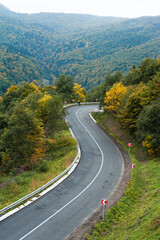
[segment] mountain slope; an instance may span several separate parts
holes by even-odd
[[[0,43],[1,48],[0,57],[0,68],[1,66],[0,80],[4,82],[2,92],[10,83],[15,84],[22,81],[34,81],[38,83],[46,83],[54,84],[55,80],[62,74],[69,74],[73,76],[76,82],[81,84],[88,89],[103,81],[107,72],[113,72],[120,69],[125,74],[133,64],[139,64],[143,59],[148,57],[155,58],[159,54],[160,44],[160,17],[145,17],[134,19],[129,19],[109,17],[99,17],[90,15],[76,14],[43,13],[37,14],[20,14],[12,12],[0,4],[0,30],[1,34]]]

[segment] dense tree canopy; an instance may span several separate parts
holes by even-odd
[[[43,147],[44,143],[43,136],[44,132],[40,122],[28,108],[24,108],[23,105],[16,106],[10,119],[9,118],[8,126],[5,130],[1,137],[1,148],[2,164],[3,168],[12,167],[19,167],[22,165],[28,165],[31,167],[35,165],[40,159],[43,155]]]
[[[56,91],[61,94],[64,101],[72,101],[70,100],[74,98],[74,81],[72,77],[70,76],[65,75],[61,75],[58,79],[55,84],[56,88]]]
[[[97,87],[89,93],[88,99],[92,97],[94,100],[98,95],[99,99],[105,99],[100,101],[104,104],[104,109],[113,114],[120,120],[122,127],[126,129],[130,134],[134,135],[137,139],[137,141],[141,141],[143,146],[147,148],[149,155],[160,155],[159,143],[159,123],[160,115],[159,117],[160,95],[160,60],[158,59],[153,60],[148,57],[145,61],[144,59],[137,69],[134,65],[129,73],[125,76],[118,74],[115,80],[116,84],[114,81],[106,81],[113,84],[113,86],[107,86],[106,82]],[[109,75],[107,75],[106,80],[107,80]],[[114,79],[116,75],[111,78]]]
[[[39,162],[42,161],[44,155],[47,148],[47,138],[55,136],[53,135],[65,126],[64,120],[64,116],[63,105],[61,97],[56,94],[54,87],[43,88],[39,88],[32,84],[26,83],[19,87],[15,86],[11,86],[8,90],[0,104],[0,108],[1,112],[0,117],[0,128],[1,126],[0,135],[0,172],[8,172],[15,168],[19,168],[23,166],[30,168],[36,167]]]
[[[158,100],[152,102],[151,104],[144,107],[144,108],[139,115],[137,121],[137,134],[140,139],[144,141],[142,143],[143,145],[143,146],[148,148],[150,154],[154,154],[155,153],[158,155],[160,155],[160,98],[156,99]]]
[[[126,76],[123,81],[123,84],[128,85],[139,84],[141,82],[146,83],[152,80],[153,76],[155,76],[160,70],[160,59],[152,60],[154,59],[148,58],[142,61],[142,62],[136,70],[135,64]]]
[[[112,73],[119,71],[126,74],[132,65],[138,66],[144,58],[150,57],[155,59],[159,53],[160,17],[148,17],[132,19],[117,18],[111,17],[100,17],[88,15],[74,14],[41,13],[39,14],[20,14],[12,12],[0,6],[0,30],[1,34],[0,43],[0,94],[2,95],[13,85],[23,84],[24,81],[29,83],[33,82],[37,86],[53,85],[61,74],[71,75],[79,85],[80,84],[88,90],[104,81],[108,72]],[[142,75],[140,79],[144,78],[145,65],[151,67],[147,75],[154,71],[154,66],[152,66],[152,62],[148,61],[144,66],[142,63]],[[136,68],[134,75],[138,73],[138,77],[137,81],[139,81],[139,72]]]
[[[87,100],[93,102],[97,100],[100,102],[100,106],[103,107],[104,105],[104,99],[106,95],[106,91],[109,91],[111,87],[112,87],[114,83],[117,83],[121,81],[119,80],[121,80],[123,76],[121,72],[117,71],[116,72],[112,74],[108,73],[107,74],[105,78],[105,81],[98,86],[88,91],[87,96]]]
[[[8,173],[16,168],[25,168],[29,169],[34,168],[42,161],[50,142],[52,142],[56,133],[66,128],[66,124],[64,120],[65,114],[63,107],[64,106],[63,99],[72,102],[73,98],[75,101],[84,99],[86,95],[86,90],[78,84],[74,82],[73,78],[71,76],[61,75],[56,84],[56,87],[49,86],[41,87],[37,87],[35,84],[27,82],[20,86],[11,86],[7,91],[3,98],[0,99],[0,173]]]

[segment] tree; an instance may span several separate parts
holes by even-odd
[[[153,78],[153,80],[148,82],[147,84],[139,83],[134,89],[133,88],[131,93],[126,100],[124,108],[121,110],[120,115],[121,121],[123,126],[131,131],[132,133],[136,131],[136,122],[140,113],[144,107],[144,106],[148,105],[153,101],[160,97],[160,73],[157,73]]]
[[[100,107],[103,107],[104,105],[104,99],[106,95],[106,91],[107,93],[112,87],[114,83],[119,83],[123,76],[121,73],[122,72],[117,71],[113,74],[107,73],[106,78],[105,76],[105,81],[98,86],[95,87],[90,90],[87,95],[87,99],[90,101],[95,101],[97,98],[100,103]]]
[[[38,101],[43,97],[44,93],[43,93],[38,89],[34,90],[36,91],[30,93],[23,101],[25,106],[32,110],[32,112],[33,110],[36,115],[38,108],[39,104],[38,106]]]
[[[48,136],[52,134],[62,126],[64,122],[63,117],[64,119],[64,115],[63,104],[60,97],[57,95],[53,97],[52,98],[50,94],[45,94],[38,102],[38,114],[43,123],[45,131],[46,136]]]
[[[16,103],[21,101],[25,98],[31,93],[39,89],[32,83],[31,84],[29,83],[25,83],[19,87],[15,86],[11,86],[7,91],[7,92],[4,97],[3,100],[3,105],[6,111],[7,110],[13,108]]]
[[[8,118],[7,114],[1,114],[0,112],[0,136],[4,131],[6,127],[7,129],[8,124],[8,120],[9,116]]]
[[[63,99],[63,100],[67,101],[71,101],[74,97],[74,81],[72,77],[71,76],[61,75],[58,79],[55,84],[57,92],[61,94]]]
[[[148,58],[143,61],[142,62],[139,67],[140,73],[140,82],[142,82],[146,83],[151,80],[155,76],[158,71],[160,71],[160,59],[152,60],[154,59]]]
[[[139,84],[140,82],[147,83],[160,71],[160,59],[152,60],[154,59],[148,58],[141,62],[141,63],[137,70],[134,65],[129,73],[126,76],[123,81],[124,86],[125,85],[128,85]]]
[[[137,84],[141,83],[140,82],[140,72],[138,68],[137,70],[134,64],[132,68],[133,69],[131,69],[124,79],[122,81],[125,86]]]
[[[78,101],[76,100],[84,101],[82,100],[86,99],[86,91],[84,87],[83,87],[79,84],[75,83],[74,86],[75,100]]]
[[[108,86],[112,87],[113,85],[114,84],[120,82],[123,76],[121,72],[120,71],[116,71],[115,73],[111,75],[110,73],[107,74],[105,80],[105,85]]]
[[[105,106],[104,106],[106,110],[115,114],[117,114],[121,107],[121,104],[122,100],[125,96],[127,92],[127,88],[123,85],[121,84],[123,83],[116,83],[118,84],[114,84],[112,88],[111,87],[110,91],[106,92],[106,96],[104,100],[104,102]]]
[[[131,133],[135,132],[136,128],[136,121],[138,117],[139,114],[143,108],[143,106],[149,104],[150,98],[147,90],[148,90],[147,86],[146,85],[141,83],[142,84],[139,84],[129,96],[126,101],[124,108],[121,111],[119,115],[123,126],[124,127],[130,131]]]
[[[7,91],[4,97],[3,98],[3,105],[4,111],[8,109],[12,105],[13,101],[15,104],[15,102],[19,96],[18,93],[18,87],[16,86],[11,86]]]
[[[48,86],[44,88],[40,87],[38,88],[33,84],[26,83],[19,87],[13,86],[9,89],[0,103],[0,163],[1,171],[8,173],[15,168],[19,168],[27,166],[28,169],[34,168],[39,162],[43,161],[43,157],[47,148],[46,137],[53,137],[55,133],[65,127],[66,127],[64,120],[65,113],[63,109],[63,104],[62,99],[55,89],[55,87]]]
[[[144,147],[147,147],[149,155],[155,155],[159,156],[160,154],[160,98],[158,99],[150,104],[150,105],[144,107],[144,108],[139,115],[138,119],[137,120],[137,135],[140,140],[141,140]]]
[[[24,98],[26,97],[31,93],[37,90],[38,89],[36,85],[32,83],[27,83],[29,82],[25,83],[19,88],[19,92],[21,92],[21,97]]]
[[[37,164],[44,155],[44,139],[43,135],[44,135],[43,127],[41,127],[41,122],[35,117],[33,112],[27,108],[26,108],[21,104],[16,106],[10,119],[7,128],[2,135],[1,140],[1,161],[2,168],[7,169],[8,163],[10,167],[19,167],[22,165],[27,165],[33,168]]]
[[[148,89],[148,91],[150,95],[150,101],[152,101],[159,97],[160,97],[160,72],[158,72],[152,79],[152,80],[147,83]]]

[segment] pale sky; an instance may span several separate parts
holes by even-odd
[[[155,16],[160,15],[160,0],[77,0],[22,0],[0,0],[0,3],[4,5],[13,11],[23,13],[32,13],[47,12],[74,13],[93,14],[91,15],[106,16],[127,17],[134,18],[142,16]]]

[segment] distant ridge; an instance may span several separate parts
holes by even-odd
[[[11,10],[2,4],[0,2],[0,8],[3,10],[11,11]]]
[[[71,75],[77,83],[79,83],[87,89],[89,89],[105,80],[105,77],[108,72],[112,73],[116,71],[120,71],[124,74],[128,72],[130,68],[134,65],[138,66],[142,60],[148,57],[155,58],[159,55],[160,49],[160,16],[154,17],[142,17],[133,19],[129,19],[112,17],[100,17],[92,15],[78,14],[52,13],[26,14],[22,14],[13,12],[8,9],[4,5],[0,4],[0,30],[1,34],[0,43],[0,93],[4,93],[11,84],[18,84],[24,81],[33,82],[37,84],[53,84],[61,74]]]

